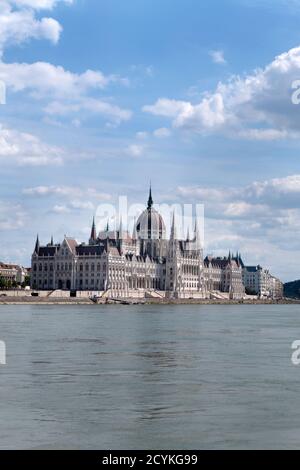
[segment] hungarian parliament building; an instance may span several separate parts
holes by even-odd
[[[166,238],[166,227],[163,218],[153,206],[151,187],[147,207],[140,215],[134,226],[132,235],[122,229],[122,222],[118,230],[110,231],[108,225],[106,230],[97,233],[94,219],[89,242],[78,244],[74,238],[65,237],[61,244],[54,244],[52,238],[49,244],[41,247],[38,236],[32,256],[31,275],[31,288],[41,290],[66,290],[75,294],[81,291],[87,291],[91,294],[116,298],[130,298],[155,297],[181,299],[223,299],[243,299],[247,294],[273,298],[282,297],[282,283],[260,266],[245,266],[240,254],[217,257],[208,256],[204,258],[199,232],[196,223],[194,233],[185,240],[178,239],[176,231],[175,216],[173,216],[170,237]]]

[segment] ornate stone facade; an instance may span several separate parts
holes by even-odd
[[[196,223],[192,237],[188,236],[186,240],[177,239],[175,217],[173,217],[170,237],[167,241],[165,224],[162,217],[153,207],[152,195],[150,190],[147,208],[142,213],[135,224],[132,236],[126,231],[122,231],[122,222],[118,231],[109,231],[109,227],[97,235],[94,220],[88,244],[78,244],[75,239],[66,237],[61,244],[54,244],[53,240],[46,246],[40,246],[39,239],[37,239],[32,259],[31,284],[33,289],[46,290],[67,289],[75,292],[83,290],[103,293],[107,291],[113,297],[156,296],[180,298],[209,298],[212,291],[221,291],[227,293],[230,298],[241,298],[245,292],[242,280],[242,268],[238,260],[231,257],[224,259],[207,257],[204,261],[200,237]]]

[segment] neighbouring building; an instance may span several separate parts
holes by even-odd
[[[8,283],[12,284],[11,285],[15,284],[20,285],[24,283],[25,279],[28,274],[27,269],[23,267],[18,265],[0,262],[0,279],[2,279]]]
[[[261,298],[274,298],[274,299],[283,297],[283,283],[269,272],[269,270],[264,268],[259,265],[255,266],[245,266],[242,262],[243,270],[243,283],[248,293],[257,295]]]

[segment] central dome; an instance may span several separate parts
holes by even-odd
[[[148,203],[147,209],[145,209],[139,217],[137,221],[136,228],[137,236],[142,239],[146,240],[150,240],[166,239],[166,229],[164,221],[161,215],[154,209],[153,204],[152,196],[151,187],[150,188]]]

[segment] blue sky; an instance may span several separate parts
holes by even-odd
[[[90,223],[99,203],[116,201],[118,195],[126,194],[133,203],[146,201],[148,184],[151,178],[155,202],[204,202],[206,214],[205,251],[220,255],[232,250],[240,250],[248,264],[263,264],[285,280],[299,278],[300,202],[300,107],[291,104],[292,82],[300,78],[300,1],[236,0],[216,1],[178,0],[2,0],[0,6],[0,79],[7,85],[7,104],[0,107],[0,260],[29,264],[35,236],[38,231],[42,242],[47,242],[52,234],[60,242],[64,234],[75,236],[79,241],[87,240]]]

